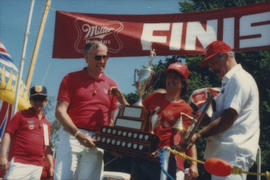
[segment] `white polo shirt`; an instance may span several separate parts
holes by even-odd
[[[226,160],[226,157],[230,156],[235,158],[235,156],[239,156],[254,160],[255,162],[258,147],[260,131],[259,126],[260,125],[259,118],[259,95],[257,85],[253,77],[239,65],[234,66],[230,71],[226,73],[222,80],[222,86],[220,95],[216,97],[216,111],[213,115],[212,120],[213,120],[221,116],[225,109],[232,108],[239,114],[236,120],[230,128],[223,132],[214,136],[208,137],[205,153],[205,158],[216,157],[222,158]]]

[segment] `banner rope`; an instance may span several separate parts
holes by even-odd
[[[258,176],[265,176],[267,180],[270,180],[270,172],[268,171],[267,171],[264,173],[259,173],[243,171],[240,167],[233,166],[235,167],[232,167],[230,174],[244,174]],[[196,161],[197,163],[205,165],[205,162],[195,159],[185,154],[172,149],[169,147],[164,148],[163,150],[165,149],[171,153],[178,156],[183,157],[181,158],[187,159],[192,161]]]
[[[170,147],[166,147],[166,151],[167,150],[171,153],[175,155],[179,156],[185,159],[197,162],[197,163],[205,165],[204,164],[204,162],[193,158],[185,154],[172,149]]]

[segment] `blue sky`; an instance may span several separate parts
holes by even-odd
[[[59,85],[64,75],[70,72],[80,70],[86,65],[84,59],[52,59],[52,53],[54,30],[55,14],[56,10],[91,13],[112,14],[155,14],[178,13],[179,9],[178,0],[52,0],[51,8],[49,12],[42,40],[32,81],[32,85],[42,84],[47,87],[49,95],[56,97]],[[30,8],[31,0],[0,0],[0,39],[7,49],[17,67],[19,68],[21,59],[25,31]],[[135,88],[132,86],[133,80],[134,69],[139,69],[144,65],[148,64],[148,57],[134,57],[130,58],[110,58],[107,64],[105,73],[117,82],[120,89],[123,93],[135,92]],[[33,15],[31,23],[30,31],[26,53],[26,57],[23,74],[23,81],[25,82],[29,67],[36,39],[46,0],[35,0]],[[164,59],[164,57],[156,57],[153,63],[157,63],[160,59]]]

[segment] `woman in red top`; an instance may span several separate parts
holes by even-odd
[[[151,112],[156,112],[157,116],[157,121],[152,125],[154,133],[160,138],[160,148],[167,146],[174,146],[178,145],[181,141],[181,134],[172,128],[180,117],[180,113],[182,112],[186,114],[191,115],[193,110],[181,97],[186,93],[187,85],[186,81],[188,77],[189,73],[187,66],[179,62],[177,62],[170,65],[165,72],[166,76],[166,90],[162,91],[158,91],[151,94],[144,99],[143,104],[146,109]],[[159,163],[150,162],[142,161],[143,165],[139,164],[133,167],[132,177],[136,179],[160,179],[160,175],[157,173],[153,173],[152,169],[159,169]],[[169,161],[176,161],[177,170],[176,173],[176,179],[179,180],[184,179],[184,159],[180,157],[173,158]],[[198,177],[198,171],[196,162],[191,162],[190,165],[188,176],[194,178]],[[194,158],[197,158],[197,154],[195,145],[186,151],[187,153]],[[185,128],[189,125],[190,121],[183,116],[184,124]],[[169,170],[171,169],[169,164]]]

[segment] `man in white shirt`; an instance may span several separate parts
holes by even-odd
[[[216,110],[211,119],[209,124],[202,128],[199,132],[194,134],[192,138],[192,144],[201,137],[207,138],[207,143],[205,153],[205,158],[217,157],[225,160],[233,166],[237,166],[241,168],[245,171],[248,171],[255,161],[258,147],[260,131],[259,112],[259,95],[257,85],[254,79],[248,72],[243,69],[241,65],[236,62],[233,52],[229,45],[222,41],[214,41],[206,47],[206,54],[200,65],[201,67],[208,66],[222,81],[221,94],[215,99],[216,103]],[[241,174],[239,175],[231,175],[224,177],[219,177],[212,175],[212,180],[245,180],[247,175]]]

